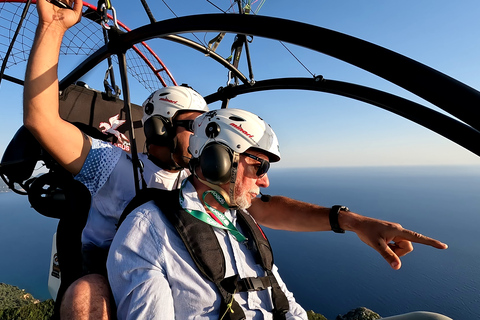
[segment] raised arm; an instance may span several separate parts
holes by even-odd
[[[449,246],[439,241],[425,236],[416,232],[403,228],[400,224],[367,217],[351,212],[340,211],[338,217],[338,222],[341,229],[355,232],[362,241],[374,249],[388,262],[393,269],[398,269],[402,266],[400,258],[413,250],[412,242],[428,245],[440,249],[445,249]],[[270,228],[292,231],[326,231],[331,230],[329,218],[330,208],[323,207],[279,196],[274,196],[267,202],[262,202],[259,198],[252,200],[252,205],[248,210],[256,220],[260,224]]]
[[[32,133],[46,150],[63,166],[73,174],[78,174],[87,156],[91,143],[88,138],[76,127],[60,118],[59,113],[59,89],[57,72],[60,48],[64,33],[81,19],[83,1],[79,0],[74,2],[73,10],[60,8],[44,0],[37,0],[37,8],[39,20],[26,71],[24,90],[24,124]],[[72,1],[68,0],[68,5],[72,5]]]

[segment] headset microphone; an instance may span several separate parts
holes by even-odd
[[[260,200],[263,202],[269,202],[271,200],[271,196],[269,195],[265,195],[260,192],[261,195]]]

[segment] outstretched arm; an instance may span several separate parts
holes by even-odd
[[[32,133],[44,148],[63,166],[69,171],[76,174],[80,171],[90,148],[90,141],[79,129],[59,117],[59,96],[58,75],[57,71],[60,48],[64,33],[81,19],[83,0],[76,0],[72,9],[62,9],[44,0],[37,0],[37,8],[39,20],[25,75],[24,96],[24,124]],[[66,4],[71,5],[73,1],[69,0]]]
[[[362,241],[380,253],[393,269],[398,269],[402,266],[400,258],[413,250],[412,242],[428,245],[440,249],[447,249],[447,245],[437,240],[425,236],[416,232],[403,228],[400,224],[367,217],[351,212],[340,211],[338,218],[340,227],[345,230],[355,232]],[[274,196],[267,202],[262,202],[259,198],[252,200],[252,205],[248,210],[256,220],[260,224],[270,228],[293,231],[326,231],[331,230],[329,219],[330,208],[323,207],[279,196]]]

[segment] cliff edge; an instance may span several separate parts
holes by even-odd
[[[51,318],[53,314],[54,301],[51,299],[41,302],[33,297],[32,295],[17,287],[6,284],[0,283],[0,320],[20,320],[18,319],[27,320],[46,320]]]

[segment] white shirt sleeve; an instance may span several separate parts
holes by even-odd
[[[109,280],[117,307],[117,316],[119,320],[126,319],[175,319],[172,293],[165,273],[160,263],[163,258],[161,247],[156,241],[155,228],[150,221],[140,215],[136,215],[132,212],[122,224],[117,233],[111,246],[107,264],[109,272]]]

